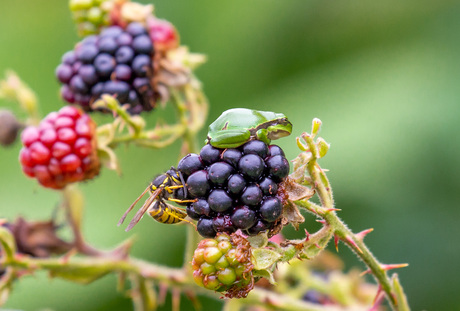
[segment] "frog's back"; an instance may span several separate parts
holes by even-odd
[[[224,129],[249,129],[257,127],[261,122],[265,122],[267,119],[262,112],[254,110],[242,108],[236,108],[228,110],[221,114],[219,118],[210,125],[210,130],[218,131]]]

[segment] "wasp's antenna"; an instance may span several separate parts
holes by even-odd
[[[119,226],[123,223],[128,214],[134,207],[138,202],[146,193],[149,190],[150,186],[150,184],[144,191],[134,202],[127,210],[123,215],[120,220],[119,219],[118,226]]]

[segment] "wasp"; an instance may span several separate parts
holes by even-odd
[[[166,224],[175,224],[184,221],[187,214],[184,210],[167,203],[166,201],[171,201],[180,204],[185,204],[190,202],[194,202],[197,200],[186,200],[187,192],[182,174],[173,167],[167,172],[155,178],[150,184],[125,212],[118,223],[118,227],[123,223],[128,214],[146,193],[150,190],[150,196],[137,212],[125,230],[125,231],[129,231],[138,223],[146,212],[148,212],[150,216],[158,222]],[[177,199],[174,197],[181,197],[181,199]]]

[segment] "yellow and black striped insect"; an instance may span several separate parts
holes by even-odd
[[[181,209],[165,202],[166,200],[179,203],[179,204],[193,202],[196,200],[177,199],[179,189],[183,189],[181,197],[187,198],[187,194],[184,180],[181,173],[173,167],[165,173],[157,177],[156,177],[138,198],[133,203],[127,210],[118,223],[118,227],[122,224],[129,213],[143,196],[149,191],[151,192],[149,197],[135,215],[125,230],[128,231],[132,229],[141,219],[146,212],[148,212],[150,216],[158,222],[166,224],[175,224],[185,220],[187,213]]]

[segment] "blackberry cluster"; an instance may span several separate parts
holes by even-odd
[[[155,96],[150,80],[153,71],[152,60],[154,50],[152,41],[146,29],[141,23],[132,22],[124,29],[117,26],[112,26],[103,30],[100,35],[89,36],[79,43],[74,50],[63,55],[62,62],[56,69],[56,76],[63,85],[61,89],[61,95],[68,103],[77,103],[87,111],[91,111],[90,103],[98,98],[102,94],[109,94],[116,95],[118,100],[122,104],[130,104],[128,111],[132,114],[138,114],[143,111],[149,111],[153,109],[155,104]]]
[[[83,36],[98,33],[101,27],[107,26],[111,24],[110,12],[113,6],[112,0],[69,0],[69,7],[72,13],[74,22],[77,24],[78,28],[79,35]]]
[[[198,220],[197,227],[199,233],[204,237],[213,237],[219,232],[233,233],[240,228],[246,235],[255,235],[262,231],[272,230],[281,218],[283,204],[282,200],[278,195],[278,186],[289,173],[289,164],[281,148],[276,145],[266,145],[263,141],[253,140],[236,149],[219,149],[207,144],[201,150],[200,154],[189,154],[180,161],[177,168],[183,175],[186,182],[188,198],[196,198],[196,201],[187,205],[187,215],[193,219]]]
[[[88,115],[75,107],[67,106],[56,112],[49,113],[40,123],[38,127],[32,126],[27,127],[22,133],[21,139],[23,144],[19,157],[23,172],[29,177],[36,178],[42,186],[55,189],[63,189],[67,184],[93,178],[99,173],[100,163],[97,155],[95,129],[95,124]]]

